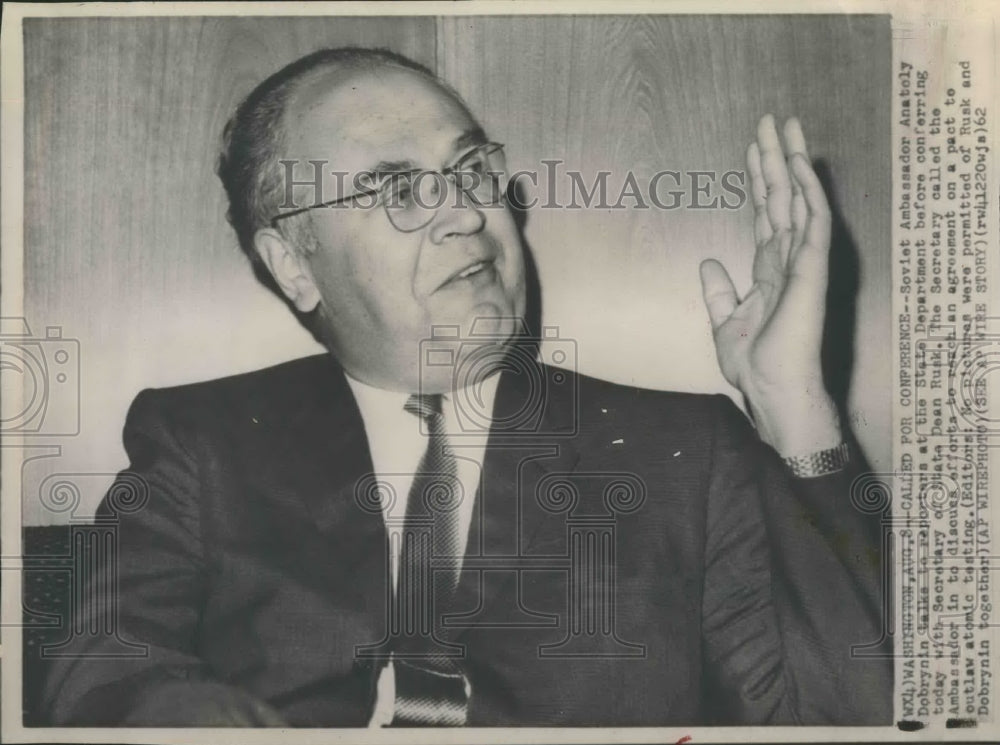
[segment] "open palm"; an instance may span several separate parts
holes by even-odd
[[[713,258],[702,263],[701,274],[704,298],[711,321],[719,364],[726,379],[752,401],[758,396],[772,397],[778,391],[800,394],[822,386],[820,356],[827,284],[831,218],[826,196],[808,158],[804,137],[798,119],[790,118],[784,126],[784,149],[778,135],[773,117],[767,114],[758,123],[757,138],[747,149],[747,164],[754,210],[754,235],[756,246],[752,275],[753,285],[741,300],[726,269]]]

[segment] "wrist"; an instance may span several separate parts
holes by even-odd
[[[746,395],[750,412],[761,439],[768,444],[783,458],[797,457],[838,447],[844,440],[836,405],[822,387],[818,385],[795,390],[756,391]]]

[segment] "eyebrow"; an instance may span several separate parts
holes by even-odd
[[[391,161],[383,160],[378,162],[374,167],[365,170],[364,172],[379,174],[407,172],[420,170],[414,161],[408,159]],[[461,133],[453,142],[453,150],[457,152],[473,145],[485,144],[486,140],[485,132],[480,126]]]
[[[487,140],[484,130],[480,127],[476,127],[463,133],[454,141],[453,148],[457,151],[473,145],[477,145],[484,144]]]

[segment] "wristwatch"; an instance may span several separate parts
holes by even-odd
[[[834,448],[817,451],[803,455],[782,458],[784,462],[794,475],[799,478],[814,478],[834,473],[843,470],[849,461],[849,448],[847,442],[842,442]]]

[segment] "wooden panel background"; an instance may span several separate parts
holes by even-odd
[[[852,410],[862,442],[878,464],[889,462],[889,385],[889,21],[864,17],[564,17],[34,19],[26,22],[25,312],[34,332],[55,325],[81,344],[81,431],[78,437],[48,440],[62,452],[25,465],[24,523],[43,524],[91,515],[103,488],[100,476],[79,480],[85,491],[75,512],[53,512],[39,504],[40,484],[49,473],[112,473],[126,464],[119,437],[127,405],[142,387],[176,384],[264,366],[318,349],[281,303],[255,282],[224,218],[224,194],[213,171],[222,127],[234,106],[255,84],[287,62],[321,46],[388,46],[436,69],[460,90],[493,136],[507,144],[512,167],[538,169],[541,158],[560,158],[587,175],[601,169],[613,171],[609,184],[619,184],[627,168],[647,177],[660,169],[742,170],[742,152],[760,113],[800,114],[815,156],[828,162],[834,196],[857,248],[860,271]],[[534,210],[525,229],[542,277],[545,321],[576,341],[581,371],[646,386],[706,391],[726,390],[717,371],[697,281],[697,262],[718,255],[745,284],[752,255],[749,208],[738,211]]]
[[[622,185],[630,168],[642,183],[662,169],[724,172],[742,166],[759,116],[770,111],[782,120],[793,113],[801,118],[813,158],[821,161],[830,175],[831,197],[842,220],[835,248],[841,269],[830,304],[835,323],[831,364],[840,370],[854,356],[849,409],[856,432],[876,466],[888,467],[890,452],[890,154],[890,29],[888,17],[856,16],[594,16],[586,17],[447,18],[442,21],[438,38],[440,73],[459,89],[499,141],[509,143],[511,170],[540,168],[541,159],[560,159],[583,172],[589,184],[601,169],[613,172],[608,183]],[[700,391],[729,390],[717,369],[708,321],[701,298],[698,265],[706,257],[722,258],[740,288],[748,287],[752,256],[751,207],[740,210],[533,210],[525,229],[542,278],[544,318],[578,343],[580,369],[600,377],[652,387]],[[544,197],[548,187],[543,176],[538,191]],[[856,291],[857,318],[849,310]]]

